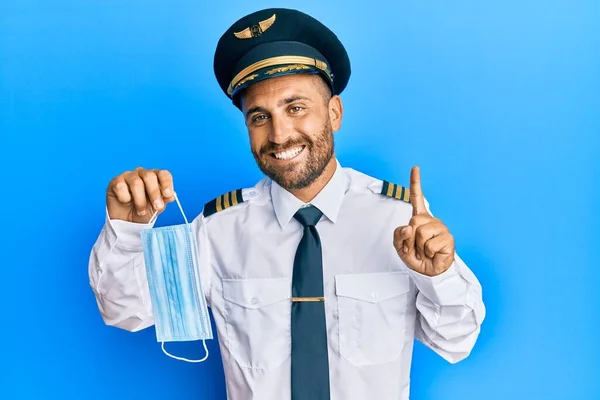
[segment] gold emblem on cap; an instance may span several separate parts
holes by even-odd
[[[293,64],[295,65],[290,65],[282,67],[272,69],[266,72],[265,73],[265,74],[270,75],[277,73],[288,72],[288,71],[297,70],[307,70],[311,68],[306,65],[300,64]]]
[[[239,32],[234,32],[234,35],[239,39],[249,39],[257,37],[261,35],[272,26],[276,19],[276,14],[273,14],[271,17],[265,20],[258,23],[258,25],[254,25],[250,27],[248,27],[243,30]]]
[[[240,86],[249,81],[254,79],[260,75],[257,74],[253,74],[241,80],[238,84]]]

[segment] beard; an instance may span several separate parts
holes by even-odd
[[[267,176],[286,190],[302,189],[307,187],[320,177],[332,158],[334,153],[333,131],[329,117],[320,132],[312,138],[305,134],[301,134],[288,140],[282,144],[278,144],[269,142],[261,147],[259,151],[252,150],[254,158],[260,170]],[[274,158],[271,153],[294,148],[300,146],[306,146],[303,151],[307,153],[302,161],[297,162],[293,162],[288,165],[277,165]]]

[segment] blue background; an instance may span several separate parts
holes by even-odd
[[[412,399],[600,399],[598,284],[600,279],[598,260],[600,91],[600,3],[596,1],[391,1],[347,2],[304,0],[301,9],[325,21],[345,43],[353,63],[353,77],[343,97],[346,112],[342,129],[336,136],[337,153],[342,163],[378,177],[408,185],[410,166],[421,165],[424,192],[434,211],[453,231],[459,253],[482,281],[488,315],[472,357],[452,366],[419,344],[416,348],[412,373]],[[212,74],[212,57],[218,36],[239,16],[267,6],[297,7],[293,1],[212,2],[172,0],[4,1],[0,2],[0,182],[2,207],[0,299],[1,311],[0,399],[224,399],[224,383],[216,341],[208,343],[211,356],[205,364],[187,364],[163,356],[152,328],[135,334],[103,326],[87,277],[89,251],[104,222],[104,189],[111,177],[137,166],[170,169],[187,216],[199,214],[205,201],[240,186],[250,186],[261,177],[249,151],[247,135],[240,114],[221,93]],[[177,207],[169,207],[159,224],[181,223]],[[196,344],[170,350],[201,358],[204,349]]]

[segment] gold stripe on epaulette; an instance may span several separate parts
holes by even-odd
[[[205,217],[209,216],[217,212],[222,211],[240,203],[245,202],[242,193],[242,189],[236,189],[238,190],[231,191],[221,195],[208,202],[204,206],[203,213]]]
[[[392,197],[394,189],[396,185],[390,183],[388,187],[387,194],[387,196]]]
[[[222,211],[223,207],[222,206],[222,195],[220,195],[216,200],[216,208],[217,212],[218,212]]]
[[[383,181],[383,185],[382,187],[381,194],[399,200],[406,202],[410,202],[410,192],[409,188],[389,182],[390,181]]]
[[[229,193],[222,195],[224,204],[223,206],[224,208],[225,209],[230,207],[229,197]]]

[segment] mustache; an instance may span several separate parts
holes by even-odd
[[[301,145],[306,145],[310,149],[313,143],[311,139],[307,137],[298,137],[289,139],[283,144],[278,144],[270,141],[261,147],[260,152],[261,155],[283,151],[291,149],[297,147]]]

